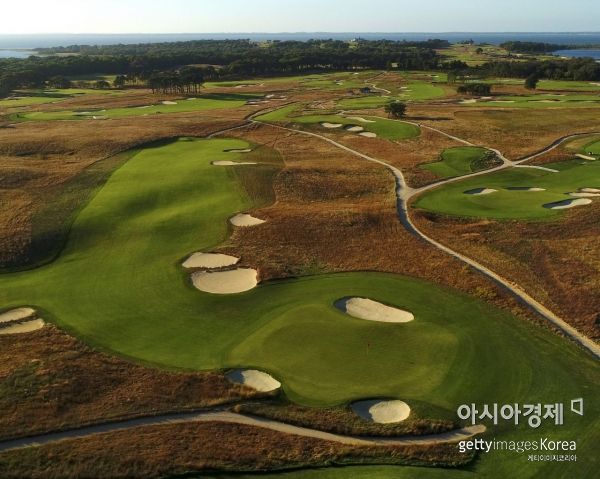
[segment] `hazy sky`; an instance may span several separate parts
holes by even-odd
[[[3,0],[0,9],[0,33],[164,33],[273,32],[323,31],[334,32],[423,32],[476,31],[481,32],[520,31],[600,31],[600,8],[597,0],[363,0],[127,0],[60,0],[56,2],[45,0]]]

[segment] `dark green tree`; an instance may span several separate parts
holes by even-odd
[[[401,118],[405,116],[407,108],[407,105],[404,103],[395,101],[385,105],[385,111],[388,115],[388,117],[395,118]]]

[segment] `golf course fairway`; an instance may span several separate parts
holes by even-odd
[[[589,161],[577,159],[555,163],[545,164],[544,168],[555,171],[533,168],[516,167],[446,184],[425,193],[415,203],[415,207],[447,215],[503,219],[552,219],[564,214],[564,210],[552,209],[544,206],[557,202],[575,199],[570,193],[578,193],[579,189],[600,189],[600,162]],[[497,190],[489,194],[479,195],[464,193],[478,189],[488,189]],[[528,190],[524,188],[534,188],[544,191]],[[585,204],[576,208],[585,208]],[[600,199],[592,198],[595,202]]]
[[[590,412],[600,407],[600,375],[596,361],[569,341],[467,295],[420,280],[392,274],[362,272],[312,276],[264,283],[244,294],[214,295],[195,290],[181,262],[195,251],[210,251],[228,238],[228,217],[264,204],[268,198],[250,198],[244,187],[242,169],[254,169],[268,180],[279,165],[272,161],[261,164],[259,152],[253,152],[257,165],[215,167],[211,161],[245,159],[244,154],[223,151],[251,147],[246,141],[226,139],[181,139],[165,145],[145,148],[120,167],[77,217],[64,250],[55,262],[35,270],[0,275],[0,303],[2,310],[26,305],[37,309],[41,317],[112,353],[166,368],[207,369],[242,367],[267,371],[282,383],[284,393],[294,402],[312,406],[332,406],[363,398],[388,397],[403,400],[419,415],[442,411],[454,420],[456,406],[467,403],[555,403],[583,397]],[[505,421],[489,429],[495,438],[535,439],[546,434],[578,438],[578,455],[594,458],[600,433],[598,418],[565,413],[565,424],[557,429],[550,420],[537,429]],[[353,318],[335,308],[334,302],[347,296],[368,298],[414,313],[415,321],[399,324],[381,323]],[[478,459],[474,466],[494,477],[515,477],[513,466],[537,476],[553,464],[526,462],[518,453],[499,453]],[[589,477],[594,460],[564,464],[559,477]],[[402,470],[382,468],[396,472],[388,477],[411,477]],[[444,477],[462,477],[463,471],[444,471]],[[289,477],[310,477],[311,471],[294,473]],[[321,477],[341,477],[334,470]]]

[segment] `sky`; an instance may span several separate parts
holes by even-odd
[[[163,0],[60,0],[56,3],[45,0],[4,1],[0,7],[0,34],[25,33],[186,33],[279,32],[449,32],[458,31],[481,32],[523,32],[598,31],[600,27],[600,11],[597,0],[402,0]]]

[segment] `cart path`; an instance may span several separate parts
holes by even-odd
[[[518,300],[543,317],[557,327],[565,334],[589,351],[598,359],[600,359],[600,345],[581,333],[528,294],[524,289],[478,262],[442,244],[419,230],[412,221],[408,212],[408,201],[416,195],[448,183],[501,170],[515,166],[552,150],[567,140],[578,136],[596,134],[595,132],[569,135],[561,138],[545,149],[535,154],[514,162],[507,159],[498,151],[499,155],[503,160],[503,164],[497,167],[445,180],[415,189],[408,186],[400,169],[381,160],[371,157],[320,134],[253,120],[254,122],[303,135],[315,137],[366,160],[382,165],[389,169],[395,177],[397,201],[397,210],[400,221],[408,231],[429,243],[436,248],[467,264],[489,278],[515,296]],[[424,125],[414,124],[420,126]]]
[[[330,433],[306,427],[301,427],[274,420],[226,411],[205,411],[199,412],[175,413],[106,423],[75,429],[0,442],[0,452],[27,447],[39,446],[65,440],[85,438],[99,434],[106,434],[131,429],[165,425],[188,423],[225,423],[238,424],[272,430],[288,434],[328,441],[346,445],[361,446],[390,446],[429,445],[453,443],[468,439],[478,434],[485,432],[486,427],[482,425],[470,426],[437,434],[420,436],[378,437],[368,437],[348,436]]]

